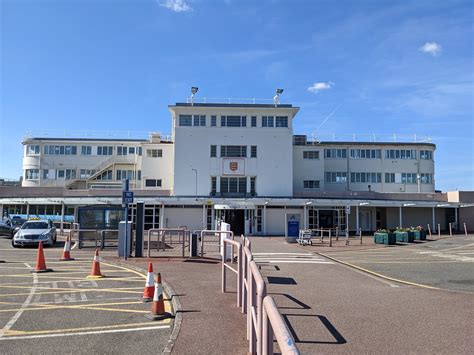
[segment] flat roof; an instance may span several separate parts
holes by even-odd
[[[60,137],[29,137],[24,139],[24,141],[32,140],[53,141],[112,141],[133,142],[146,142],[149,140],[145,139],[138,139],[108,138],[72,138],[66,137],[68,138]]]
[[[415,146],[422,145],[426,145],[436,147],[435,143],[425,142],[382,142],[384,141],[376,142],[364,142],[342,141],[325,141],[315,142],[311,141],[304,144],[297,144],[293,143],[294,146],[308,146],[331,145],[385,145],[402,146],[411,145]]]
[[[187,103],[175,103],[175,105],[168,105],[168,107],[224,107],[229,108],[233,107],[240,108],[298,108],[291,104],[280,104],[276,105],[274,104],[255,104],[227,103],[193,103],[195,104]]]

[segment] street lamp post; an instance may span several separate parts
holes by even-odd
[[[197,181],[198,177],[198,173],[197,169],[192,168],[192,171],[196,172],[195,173],[195,198],[197,202],[197,189],[198,179]]]

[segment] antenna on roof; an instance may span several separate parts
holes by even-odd
[[[191,94],[192,92],[190,99],[191,105],[195,104],[194,103],[194,96],[198,91],[198,87],[191,87]]]
[[[276,90],[276,94],[273,98],[274,105],[276,106],[280,104],[280,95],[283,93],[284,89],[281,89],[277,88]]]

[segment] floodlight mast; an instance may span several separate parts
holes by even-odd
[[[276,106],[280,104],[280,95],[283,93],[284,89],[281,89],[277,88],[276,90],[276,94],[273,98],[274,105]]]
[[[194,96],[198,91],[198,87],[191,87],[191,94],[192,92],[190,99],[191,105],[195,104],[194,103]]]

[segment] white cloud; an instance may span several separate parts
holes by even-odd
[[[334,83],[330,81],[328,82],[321,82],[315,83],[311,86],[307,88],[307,90],[315,94],[322,90],[326,90],[331,88],[334,84]]]
[[[434,56],[438,55],[441,52],[442,46],[435,42],[426,42],[423,46],[419,48],[420,51],[430,54]]]
[[[163,1],[158,1],[159,5],[168,9],[175,12],[184,12],[193,11],[192,7],[187,4],[185,0],[167,0]]]

